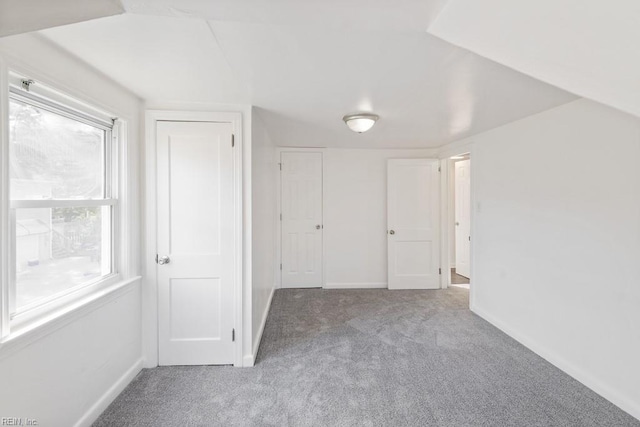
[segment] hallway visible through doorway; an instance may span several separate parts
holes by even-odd
[[[457,274],[455,268],[451,268],[451,286],[455,286],[467,289],[469,289],[470,280],[467,277]]]
[[[469,153],[466,153],[450,157],[448,165],[449,174],[448,195],[449,208],[447,230],[449,237],[448,263],[451,271],[449,285],[454,286],[461,286],[469,290],[471,274],[471,162]]]

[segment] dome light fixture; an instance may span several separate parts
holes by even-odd
[[[358,133],[362,133],[368,131],[376,122],[379,118],[379,116],[374,114],[368,113],[357,113],[353,114],[344,115],[343,120],[349,128],[353,131]]]

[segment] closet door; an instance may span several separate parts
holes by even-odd
[[[281,152],[281,172],[282,270],[282,288],[302,288],[321,287],[323,283],[323,229],[322,206],[322,152]]]
[[[439,243],[440,229],[439,225],[440,201],[439,197],[440,185],[439,161],[432,159],[388,159],[388,194],[387,207],[388,227],[387,231],[388,243],[388,289],[440,289],[440,247]]]

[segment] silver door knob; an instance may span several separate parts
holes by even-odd
[[[170,263],[170,257],[168,256],[163,256],[158,259],[158,264],[160,265],[164,265]]]
[[[390,230],[389,233],[390,235],[394,235],[395,233],[395,231],[394,230]]]
[[[321,225],[317,225],[314,227],[318,230],[322,229],[321,228]]]

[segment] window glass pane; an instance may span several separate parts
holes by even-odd
[[[64,199],[97,199],[104,198],[104,174],[105,130],[11,99],[9,108],[11,198],[15,200]]]
[[[16,209],[16,305],[17,309],[40,299],[51,297],[75,287],[89,283],[111,272],[111,207],[101,207]]]

